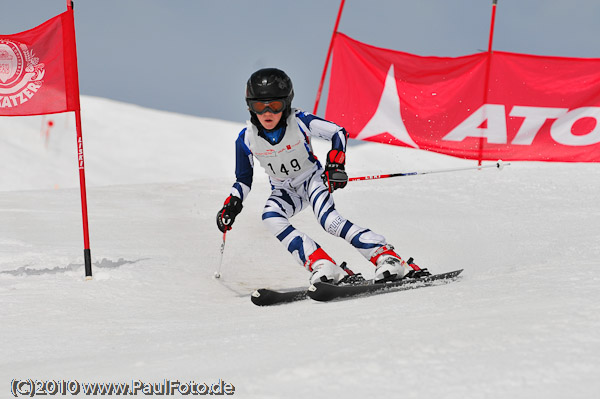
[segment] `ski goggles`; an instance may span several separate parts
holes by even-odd
[[[262,114],[269,111],[275,114],[282,112],[286,108],[286,103],[285,99],[277,99],[268,101],[256,100],[248,100],[248,105],[251,111],[257,114]]]

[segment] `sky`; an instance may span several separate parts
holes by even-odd
[[[12,184],[0,196],[0,398],[8,399],[12,379],[115,383],[179,381],[211,384],[221,379],[235,386],[235,395],[84,395],[36,395],[35,399],[367,399],[371,398],[516,399],[598,399],[600,388],[600,282],[598,275],[600,228],[598,164],[520,163],[503,168],[355,182],[334,194],[337,209],[350,220],[385,236],[401,255],[436,273],[465,268],[460,280],[452,284],[324,304],[307,301],[261,309],[250,302],[251,291],[263,287],[278,289],[306,286],[310,275],[262,224],[261,213],[271,188],[265,173],[256,173],[252,193],[245,199],[243,212],[237,217],[220,262],[221,236],[214,219],[233,182],[232,123],[170,114],[85,96],[82,105],[88,108],[86,146],[93,281],[84,281],[79,192],[75,189],[16,190]],[[33,187],[47,186],[49,177],[71,173],[71,187],[78,185],[73,135],[53,135],[48,151],[40,144],[39,125],[31,118],[5,118],[14,124],[12,132],[0,129],[1,182],[6,175],[4,149],[17,184],[29,176]],[[472,161],[401,147],[366,143],[354,149],[350,168],[359,175],[380,168],[387,171],[473,167]],[[371,278],[374,267],[344,240],[328,235],[308,208],[293,218],[294,226],[316,240],[337,262],[347,261],[352,270]],[[126,137],[103,121],[104,117],[133,130]],[[314,149],[319,156],[331,148],[329,142],[314,140]],[[215,132],[209,147],[201,134],[187,134],[191,130]],[[171,135],[162,134],[166,126],[174,127]],[[211,278],[218,269],[222,278]]]
[[[81,94],[108,98],[152,108],[205,117],[241,122],[249,118],[244,99],[245,83],[253,71],[265,67],[277,67],[286,71],[295,84],[295,106],[312,112],[340,2],[336,0],[275,1],[271,0],[238,1],[170,0],[75,0],[75,17]],[[375,46],[427,56],[459,56],[487,50],[493,0],[384,0],[372,1],[346,0],[338,30],[355,39]],[[521,53],[570,57],[600,57],[600,26],[597,22],[600,6],[598,0],[498,0],[493,50]],[[18,0],[3,3],[0,15],[0,34],[17,33],[34,27],[66,10],[66,0]],[[324,116],[327,84],[317,114]]]

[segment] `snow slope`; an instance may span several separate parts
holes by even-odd
[[[71,380],[82,382],[162,382],[166,379],[211,384],[221,379],[235,386],[235,398],[374,398],[600,398],[600,280],[600,220],[598,164],[515,163],[501,171],[491,169],[351,183],[346,189],[335,193],[338,210],[351,220],[386,236],[402,255],[435,272],[465,268],[461,281],[444,286],[324,304],[307,301],[270,308],[255,308],[248,296],[257,287],[293,288],[307,284],[308,275],[263,227],[259,216],[269,191],[266,177],[257,169],[254,188],[228,238],[219,282],[211,277],[218,265],[221,236],[213,221],[234,180],[233,143],[243,124],[178,115],[85,96],[82,105],[94,280],[85,282],[74,125],[71,115],[0,119],[0,335],[0,397],[9,397],[12,379]],[[349,175],[473,166],[474,162],[413,150],[370,143],[349,148],[348,169]],[[356,270],[370,277],[373,268],[342,240],[326,235],[308,210],[294,219],[294,225],[312,236],[338,260],[345,260]],[[47,144],[40,132],[50,119],[54,122]],[[315,142],[318,155],[324,156],[329,143]]]

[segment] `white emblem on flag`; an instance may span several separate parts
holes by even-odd
[[[404,124],[400,110],[400,99],[398,93],[393,64],[389,68],[386,78],[383,91],[381,95],[377,109],[374,115],[361,131],[355,138],[363,140],[367,138],[379,135],[387,132],[392,136],[402,142],[417,149],[418,145],[411,138]]]
[[[0,39],[0,108],[12,107],[16,107],[26,102],[33,97],[42,85],[45,72],[45,67],[28,47],[24,44],[4,39]]]

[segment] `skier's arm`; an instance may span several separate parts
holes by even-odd
[[[236,169],[235,167],[236,181],[231,190],[230,195],[240,198],[243,202],[251,190],[253,179],[253,167],[254,165],[252,152],[250,150],[246,141],[245,136],[246,129],[243,129],[235,143],[236,147]]]
[[[343,188],[347,185],[348,177],[345,171],[345,154],[348,135],[345,129],[332,122],[330,122],[311,114],[299,111],[296,115],[299,119],[308,129],[309,135],[326,139],[332,141],[332,148],[328,153],[326,158],[325,171],[322,176],[325,183],[328,187],[330,192]]]
[[[332,150],[336,150],[346,152],[346,147],[348,138],[348,134],[344,128],[336,124],[309,113],[297,110],[296,115],[303,126],[301,126],[309,136],[321,138],[332,142]]]
[[[233,185],[230,194],[226,199],[223,206],[219,211],[216,218],[217,225],[220,231],[224,232],[231,229],[236,217],[241,212],[243,207],[242,203],[251,190],[253,175],[253,161],[252,154],[245,142],[245,128],[240,134],[236,142],[236,181]]]

